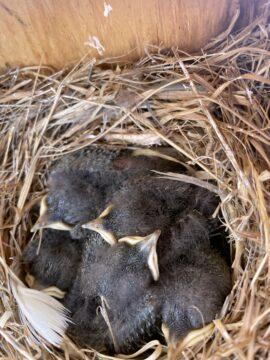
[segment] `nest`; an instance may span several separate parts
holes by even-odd
[[[189,170],[189,177],[184,180],[208,187],[220,195],[224,225],[228,230],[231,249],[234,286],[224,305],[219,318],[205,328],[188,336],[180,345],[178,356],[187,359],[216,359],[223,358],[252,359],[269,357],[270,323],[270,276],[269,272],[270,230],[269,210],[270,198],[270,126],[269,111],[270,69],[269,24],[267,20],[270,12],[266,12],[238,34],[221,37],[209,45],[206,52],[198,56],[188,56],[175,49],[173,54],[165,54],[159,51],[148,55],[135,64],[120,64],[115,60],[81,62],[71,69],[57,72],[48,67],[30,67],[8,71],[0,77],[0,99],[1,117],[0,154],[1,167],[0,178],[1,197],[0,204],[0,277],[1,281],[0,300],[0,332],[2,357],[10,359],[91,359],[96,353],[90,349],[79,349],[66,337],[61,348],[51,347],[42,340],[33,342],[28,328],[20,319],[10,283],[16,272],[14,264],[19,261],[23,249],[31,237],[30,231],[34,221],[31,211],[44,194],[44,185],[47,171],[54,160],[65,154],[93,143],[121,145],[137,148],[157,147],[161,145],[171,146],[180,153]],[[182,180],[181,175],[166,173],[167,177]],[[155,353],[156,357],[161,353],[160,348],[154,341]],[[166,346],[162,356],[166,356]]]

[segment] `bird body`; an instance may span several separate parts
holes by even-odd
[[[170,341],[177,341],[191,330],[212,321],[219,311],[231,285],[229,267],[223,258],[213,247],[212,234],[220,228],[220,222],[211,218],[218,205],[218,198],[207,190],[191,184],[156,177],[150,170],[167,171],[182,171],[179,163],[158,157],[145,156],[127,149],[112,149],[92,146],[64,157],[55,165],[49,177],[49,194],[42,200],[39,219],[33,230],[44,228],[40,246],[36,238],[28,244],[23,257],[33,275],[45,286],[54,285],[67,292],[64,301],[73,318],[67,332],[81,345],[92,347],[97,350],[112,353],[128,353],[136,350],[147,341],[160,336],[162,323],[168,328]]]
[[[174,222],[174,224],[165,230],[161,235],[157,248],[157,252],[159,259],[159,263],[161,267],[165,267],[166,271],[181,261],[183,263],[185,259],[189,262],[201,252],[206,251],[211,251],[210,235],[211,231],[209,227],[208,219],[203,216],[196,210],[191,210]]]
[[[89,217],[96,218],[102,210],[102,205],[105,201],[104,196],[97,186],[94,186],[88,176],[84,174],[71,171],[53,171],[50,176],[49,181],[49,192],[47,199],[48,212],[49,212],[51,221],[62,221],[70,225],[74,225],[84,223]]]
[[[158,278],[153,274],[158,274],[157,270],[153,271],[153,263],[148,260],[153,258],[156,252],[156,245],[159,231],[131,246],[125,241],[96,251],[95,258],[92,257],[92,244],[88,242],[85,245],[83,260],[74,286],[67,298],[66,304],[73,314],[73,323],[69,331],[78,338],[80,333],[87,333],[83,328],[90,330],[88,324],[96,324],[97,330],[99,326],[107,336],[98,338],[88,332],[87,339],[82,340],[88,342],[88,346],[101,350],[106,339],[108,352],[113,346],[115,352],[126,352],[135,348],[153,326],[155,321],[155,309],[157,302],[149,289]],[[78,308],[78,296],[81,300]],[[104,323],[107,327],[104,332]],[[97,314],[97,309],[101,310]]]
[[[87,256],[89,250],[85,249],[82,265],[70,297],[73,301],[73,323],[69,331],[79,342],[99,350],[104,349],[110,353],[120,352],[127,353],[137,350],[144,342],[152,339],[159,335],[161,324],[165,324],[169,331],[169,341],[178,341],[191,330],[198,328],[212,321],[220,310],[231,286],[230,271],[225,261],[210,245],[208,224],[204,217],[197,213],[191,212],[178,224],[174,225],[172,231],[162,235],[155,246],[159,268],[158,277],[153,281],[149,265],[144,256],[138,250],[138,245],[143,246],[139,243],[146,240],[138,237],[126,237],[116,244],[99,252],[94,261]],[[81,304],[78,308],[78,295],[83,299]],[[89,324],[95,324],[94,328],[89,328]],[[101,328],[103,335],[97,336]],[[79,334],[84,334],[82,340]]]
[[[161,312],[162,323],[169,329],[169,341],[177,342],[193,329],[199,328],[212,321],[221,309],[223,303],[231,288],[231,282],[230,269],[224,258],[220,255],[212,245],[210,241],[210,236],[213,229],[207,218],[195,210],[188,213],[184,216],[162,235],[158,243],[157,252],[159,260],[160,274],[160,278],[157,285],[158,289],[158,297],[162,303]]]
[[[128,178],[132,178],[136,175],[141,175],[149,173],[151,170],[168,171],[183,171],[183,167],[180,162],[170,157],[166,159],[162,158],[162,151],[159,157],[159,153],[151,153],[154,155],[147,155],[148,151],[134,151],[130,149],[118,147],[105,147],[91,145],[91,146],[85,148],[74,152],[60,159],[54,168],[58,171],[76,171],[91,174],[95,174],[99,185],[114,186],[113,182],[122,182]],[[107,178],[109,174],[111,178]],[[171,162],[167,159],[172,159]]]
[[[137,156],[132,156],[133,151],[126,149],[120,149],[104,148],[91,146],[85,149],[79,150],[63,158],[57,162],[51,171],[48,181],[49,192],[46,201],[46,211],[43,215],[42,224],[39,220],[34,229],[49,227],[50,228],[69,230],[69,228],[95,219],[104,209],[104,204],[109,203],[114,193],[121,188],[124,182],[135,177],[145,175],[151,176],[151,170],[168,171],[179,170],[183,168],[178,162],[170,161],[158,157],[141,155]],[[86,232],[82,231],[81,234],[77,231],[75,236],[84,236]]]
[[[62,290],[66,290],[72,285],[79,267],[79,264],[81,260],[82,250],[82,245],[71,238],[69,232],[49,229],[44,229],[41,240],[36,235],[28,244],[23,253],[23,261],[27,267],[29,272],[44,286],[50,286],[54,285],[58,287]]]
[[[220,311],[224,301],[231,288],[231,281],[229,268],[224,260],[213,250],[210,252],[199,252],[194,263],[179,264],[174,268],[172,272],[161,273],[160,284],[160,291],[163,302],[163,306],[161,311],[162,317],[162,322],[166,325],[169,330],[170,341],[178,341],[185,336],[191,330],[202,327],[212,321]]]
[[[99,216],[98,221],[95,219],[83,225],[84,228],[100,232],[102,230],[102,237],[105,231],[119,239],[128,235],[137,236],[145,236],[160,228],[165,230],[179,219],[184,216],[192,210],[196,210],[208,219],[215,210],[218,204],[218,199],[208,191],[193,185],[149,176],[143,176],[141,177],[129,180],[123,183],[121,189],[113,193],[110,203],[110,209],[105,216]],[[205,198],[208,205],[204,204]]]

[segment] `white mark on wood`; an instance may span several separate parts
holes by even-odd
[[[110,12],[114,9],[112,7],[111,5],[106,3],[105,1],[104,4],[104,17],[108,17]]]
[[[85,42],[85,46],[86,45],[95,49],[96,49],[99,55],[103,55],[105,51],[105,47],[101,44],[98,38],[99,37],[93,36],[89,36],[89,38],[87,42]]]

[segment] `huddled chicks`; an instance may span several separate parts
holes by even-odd
[[[220,223],[211,217],[218,205],[218,199],[207,190],[190,184],[158,178],[151,170],[178,172],[183,172],[182,165],[159,157],[135,156],[131,150],[96,147],[92,146],[63,158],[53,169],[48,180],[49,194],[42,200],[39,218],[32,231],[42,229],[41,243],[35,238],[27,245],[23,257],[29,271],[44,286],[54,285],[67,292],[63,301],[72,314],[72,321],[67,332],[80,344],[109,353],[129,353],[135,351],[147,341],[161,336],[161,329],[166,329],[169,341],[176,342],[192,330],[212,321],[220,310],[231,287],[229,267],[224,256],[213,245],[213,234],[218,231]]]

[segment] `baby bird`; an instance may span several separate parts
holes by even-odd
[[[210,230],[207,220],[196,211],[192,211],[176,223],[157,240],[159,230],[144,238],[136,237],[127,237],[120,239],[119,243],[105,249],[98,250],[93,260],[92,251],[88,251],[89,241],[86,246],[81,268],[68,299],[67,304],[72,311],[74,324],[70,326],[69,333],[85,346],[91,346],[97,350],[112,353],[129,353],[136,350],[145,342],[157,337],[162,324],[169,329],[169,341],[174,342],[179,340],[192,330],[212,321],[220,310],[225,299],[231,288],[230,272],[227,264],[211,247],[209,239]]]
[[[116,147],[108,147],[102,146],[90,145],[90,146],[80,149],[62,157],[58,160],[55,166],[55,170],[61,171],[65,171],[69,170],[73,171],[93,173],[99,171],[103,171],[108,168],[110,168],[114,160],[118,158],[122,154],[124,150],[120,148]]]
[[[78,174],[71,171],[67,172],[61,171],[54,171],[50,174],[49,181],[49,192],[47,196],[42,199],[40,210],[40,216],[37,223],[32,230],[33,231],[42,228],[51,228],[59,230],[71,230],[73,226],[84,222],[92,217],[93,219],[100,213],[105,200],[98,188],[92,185],[88,177],[85,177],[84,174]]]
[[[130,352],[134,350],[154,332],[156,321],[155,316],[158,312],[156,308],[158,304],[155,298],[151,293],[150,288],[159,279],[159,273],[156,250],[156,246],[160,231],[155,231],[154,233],[141,239],[131,239],[128,244],[128,239],[112,246],[97,250],[93,260],[91,245],[88,241],[85,246],[83,259],[79,273],[72,289],[66,300],[66,304],[73,314],[73,323],[69,329],[69,333],[78,341],[99,351],[106,351],[111,353]],[[88,249],[90,244],[90,253]]]
[[[138,236],[145,236],[158,228],[165,229],[175,222],[177,218],[182,217],[191,210],[197,209],[203,216],[209,217],[214,211],[218,203],[217,197],[205,189],[190,184],[147,176],[143,176],[132,180],[127,180],[123,185],[120,190],[113,194],[110,204],[102,214],[98,218],[87,223],[81,227],[99,232],[108,241],[115,242],[117,238],[121,238],[127,235]]]
[[[157,156],[146,156],[141,150],[140,152],[122,148],[114,148],[94,146],[90,146],[84,149],[79,150],[61,159],[55,167],[55,172],[72,172],[79,176],[83,175],[93,186],[101,191],[105,196],[108,202],[112,194],[122,186],[123,182],[129,179],[147,174],[152,175],[151,170],[168,171],[183,171],[183,166],[176,160],[169,156],[165,159]]]
[[[209,225],[209,221],[206,217],[202,215],[196,210],[192,210],[178,219],[176,221],[173,225],[163,231],[158,242],[157,251],[158,254],[160,267],[164,267],[166,271],[171,271],[179,262],[184,263],[185,261],[190,263],[201,251],[210,251],[211,246],[210,239],[210,235],[213,227]]]
[[[169,171],[183,171],[183,167],[178,160],[166,154],[168,152],[166,148],[162,151],[156,153],[152,151],[149,155],[144,155],[149,153],[149,151],[134,151],[129,149],[117,147],[109,147],[92,145],[85,148],[74,152],[60,159],[55,168],[60,171],[69,171],[96,174],[96,181],[101,185],[118,187],[114,183],[121,184],[125,179],[134,177],[136,175],[149,174],[150,170]],[[107,178],[109,174],[112,178]],[[163,159],[163,151],[165,155]],[[156,156],[156,154],[160,154],[160,156]]]
[[[71,238],[69,232],[49,229],[44,229],[42,235],[41,241],[36,237],[28,243],[23,253],[23,262],[25,263],[28,270],[38,281],[40,283],[45,286],[56,286],[62,290],[67,290],[72,284],[76,276],[82,254],[82,244]]]
[[[110,149],[91,146],[86,149],[80,150],[68,156],[62,158],[56,165],[50,174],[48,183],[49,189],[48,197],[43,202],[42,213],[32,231],[42,228],[52,228],[60,230],[71,230],[75,225],[82,224],[90,220],[94,220],[104,209],[104,204],[109,202],[115,191],[119,189],[124,181],[131,179],[138,175],[150,173],[150,170],[154,169],[162,171],[170,171],[183,169],[179,163],[158,157],[136,156],[132,156],[133,152],[125,149]],[[87,232],[81,231],[80,232],[78,226],[72,235],[76,238],[80,237],[84,237]]]
[[[226,297],[231,289],[231,279],[229,266],[225,261],[210,244],[210,235],[211,229],[206,219],[195,212],[189,214],[183,219],[171,228],[159,242],[158,254],[160,261],[160,280],[158,286],[159,297],[162,302],[161,314],[163,323],[169,331],[169,340],[174,343],[178,341],[190,331],[194,329],[199,328],[212,321],[220,310]],[[165,244],[166,236],[168,241]]]
[[[229,268],[224,259],[219,256],[214,250],[207,252],[205,251],[197,253],[196,260],[192,263],[179,263],[171,272],[161,273],[160,284],[160,297],[163,304],[161,312],[162,322],[169,331],[169,341],[175,343],[188,334],[189,331],[202,327],[211,322],[220,311],[226,297],[229,293],[231,289],[231,281]]]
[[[159,332],[162,322],[169,330],[169,339],[174,342],[186,335],[189,331],[213,320],[230,289],[230,273],[227,265],[211,246],[210,235],[218,227],[217,222],[209,220],[218,205],[218,199],[210,192],[194,185],[154,177],[149,170],[170,171],[180,171],[180,164],[156,157],[136,156],[129,150],[115,150],[91,147],[72,154],[59,162],[49,176],[49,193],[41,202],[40,217],[33,230],[44,228],[40,248],[36,238],[27,247],[23,255],[31,273],[45,286],[53,285],[68,291],[65,302],[72,314],[73,323],[69,328],[69,332],[80,344],[111,353],[128,353],[134,351],[146,341],[151,339]]]

